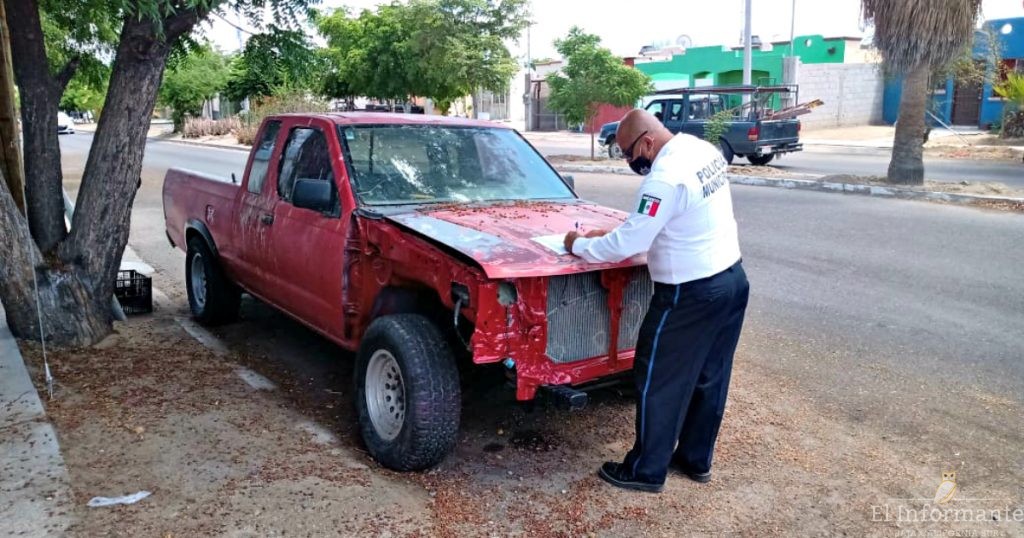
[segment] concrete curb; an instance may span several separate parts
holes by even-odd
[[[728,174],[731,183],[752,186],[762,186],[811,191],[862,195],[887,198],[951,203],[969,205],[981,202],[1000,202],[1024,204],[1024,198],[914,190],[895,186],[888,186],[827,182],[805,179],[775,178]],[[611,166],[557,165],[556,170],[569,173],[605,173],[629,175],[636,175],[630,170],[626,168]]]
[[[923,191],[890,186],[839,183],[810,180],[759,177],[728,174],[730,183],[753,186],[767,186],[780,188],[864,195],[877,197],[952,203],[961,204],[975,204],[979,202],[1004,202],[1024,204],[1024,198],[1020,198],[930,191]]]
[[[67,471],[53,426],[47,421],[42,404],[30,378],[22,356],[16,342],[7,325],[5,310],[0,305],[0,463],[0,517],[4,531],[13,535],[36,536],[63,536],[74,521],[74,503]]]

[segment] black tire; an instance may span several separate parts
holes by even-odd
[[[774,158],[775,154],[767,154],[759,156],[752,155],[748,155],[747,158],[751,164],[759,166],[764,166],[771,162]]]
[[[720,139],[719,143],[719,147],[720,151],[728,164],[732,164],[734,157],[734,153],[730,145],[724,139]]]
[[[609,158],[614,159],[623,159],[622,149],[617,144],[614,136],[611,136],[607,139],[606,144],[608,148],[608,152]]]
[[[425,317],[415,314],[397,314],[381,317],[373,321],[363,338],[357,356],[355,376],[355,402],[363,440],[371,455],[385,467],[398,471],[415,471],[427,469],[440,463],[455,446],[460,422],[461,402],[459,378],[453,351],[439,329]],[[387,382],[397,380],[389,375],[395,368],[400,373],[398,390]],[[367,386],[367,377],[380,380],[376,388]],[[378,410],[378,424],[370,417],[376,404]],[[397,406],[389,406],[393,402],[405,404]],[[403,416],[397,419],[396,411]]]
[[[214,254],[200,237],[194,237],[189,240],[186,258],[186,287],[190,307],[193,317],[202,324],[212,326],[236,320],[240,304],[241,290],[228,279]],[[205,278],[193,279],[195,267],[202,269]],[[194,289],[203,284],[204,290]]]

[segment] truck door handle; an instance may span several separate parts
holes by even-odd
[[[274,221],[274,216],[271,214],[263,214],[260,218],[260,222],[265,225],[272,225]]]

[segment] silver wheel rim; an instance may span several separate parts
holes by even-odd
[[[205,268],[201,254],[195,253],[191,261],[191,277],[190,281],[194,302],[200,311],[205,307],[207,289],[206,288],[207,280],[205,272]]]
[[[406,407],[404,382],[402,377],[401,370],[396,359],[389,351],[382,349],[377,351],[371,356],[367,369],[365,383],[365,398],[368,412],[372,425],[379,436],[386,441],[390,441],[396,438],[400,432],[404,423]]]
[[[614,140],[610,146],[610,153],[612,158],[617,159],[623,158],[623,154],[621,149]]]

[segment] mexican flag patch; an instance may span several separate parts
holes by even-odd
[[[640,204],[638,209],[638,213],[650,216],[655,216],[661,203],[661,199],[647,194],[644,194],[641,199]]]

